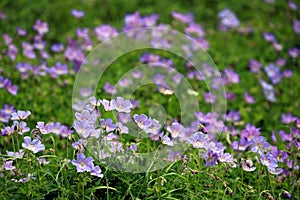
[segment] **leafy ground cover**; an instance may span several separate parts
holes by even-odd
[[[122,1],[36,1],[29,3],[21,1],[0,1],[1,56],[0,61],[0,95],[1,99],[0,124],[1,133],[0,142],[1,163],[0,182],[1,186],[0,197],[4,199],[206,199],[296,199],[300,198],[299,165],[300,133],[299,96],[300,80],[299,65],[300,19],[297,1],[256,1],[251,2],[221,1]],[[130,41],[145,39],[148,32],[133,32],[134,28],[160,27],[151,31],[151,48],[137,49],[122,55],[110,63],[95,88],[78,88],[80,100],[74,97],[74,85],[87,70],[86,58],[99,68],[104,60],[90,60],[87,56],[99,51],[111,56],[106,48],[96,47],[100,43],[110,45],[104,41],[111,37],[117,38],[122,31],[127,31],[125,47],[133,45]],[[178,41],[171,38],[172,33],[162,29],[171,29],[188,35],[189,41],[196,41],[202,48],[192,44],[179,46],[185,57],[179,56],[173,52]],[[204,57],[209,55],[213,62],[202,62],[200,71],[191,60],[199,50]],[[191,89],[181,88],[185,80],[189,83]],[[192,99],[197,101],[199,108],[189,103]],[[139,86],[129,94],[133,86]]]

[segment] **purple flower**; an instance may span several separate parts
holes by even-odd
[[[300,20],[294,20],[293,23],[293,29],[295,33],[300,34]]]
[[[223,10],[218,14],[218,16],[220,19],[220,21],[219,26],[222,31],[225,31],[231,28],[235,28],[239,26],[240,24],[239,20],[233,12],[227,8]]]
[[[241,117],[239,111],[229,111],[229,113],[225,116],[226,120],[226,121],[231,122],[235,122],[240,121]]]
[[[255,101],[254,97],[249,95],[248,92],[245,92],[244,94],[244,98],[246,103],[251,104],[255,103]]]
[[[143,75],[142,71],[138,70],[137,71],[133,71],[131,74],[132,78],[136,79],[140,79]]]
[[[98,110],[98,108],[101,104],[101,100],[100,99],[96,99],[96,97],[92,97],[94,96],[91,97],[88,99],[90,103],[86,105],[86,109],[90,111]]]
[[[53,44],[51,47],[51,51],[56,52],[56,53],[60,52],[64,49],[64,45],[60,43],[56,44]]]
[[[171,140],[167,135],[163,135],[161,138],[163,144],[166,144],[168,146],[174,146],[173,140],[172,142]]]
[[[27,33],[26,30],[25,30],[20,27],[18,27],[17,30],[17,34],[20,36],[26,36]]]
[[[95,130],[94,125],[89,123],[90,122],[83,120],[85,121],[82,121],[76,120],[73,125],[73,126],[78,134],[84,138],[88,138],[90,136],[94,133],[95,133],[97,132],[94,132],[98,130]]]
[[[282,75],[280,73],[280,68],[274,64],[272,63],[264,67],[264,69],[267,74],[267,75],[271,80],[273,84],[276,84],[280,82],[282,77]]]
[[[149,126],[148,126],[144,129],[143,130],[147,133],[152,134],[153,137],[157,139],[157,137],[155,137],[159,132],[161,128],[161,125],[160,125],[158,120],[149,118],[149,119],[151,122]]]
[[[24,154],[24,153],[23,149],[20,149],[19,152],[16,152],[6,151],[6,154],[9,156],[17,158],[23,158]]]
[[[91,167],[90,174],[94,176],[96,176],[102,178],[103,178],[104,174],[103,176],[102,171],[100,167],[98,166],[94,166],[93,162],[91,165]]]
[[[167,126],[167,131],[171,134],[172,138],[177,138],[185,134],[185,128],[179,123],[175,122],[170,125],[172,126]]]
[[[277,66],[281,67],[285,66],[286,62],[286,59],[282,58],[278,58],[275,63]]]
[[[0,121],[6,123],[8,122],[10,118],[10,114],[5,113],[2,109],[0,112]]]
[[[249,67],[252,73],[258,73],[259,72],[261,67],[262,67],[262,63],[259,62],[259,61],[252,59],[249,61]]]
[[[245,128],[245,129],[242,130],[240,134],[241,134],[241,137],[245,138],[249,141],[250,141],[255,138],[259,136],[260,134],[260,128],[256,128],[256,127],[249,124],[247,124]]]
[[[17,168],[11,164],[13,164],[13,161],[9,161],[3,160],[2,170],[7,170],[11,171],[15,169]]]
[[[298,58],[300,53],[300,52],[299,48],[295,47],[294,47],[290,49],[289,48],[288,52],[291,58]]]
[[[37,20],[34,25],[33,28],[35,30],[41,35],[43,35],[49,31],[48,26],[48,24],[47,23],[40,20]]]
[[[24,111],[18,110],[18,111],[11,114],[12,118],[11,116],[11,120],[23,120],[27,118],[31,113],[30,111]]]
[[[145,27],[150,27],[155,26],[159,17],[160,16],[156,14],[152,14],[148,16],[144,16],[142,19],[142,22]]]
[[[105,25],[107,24],[103,25],[102,25],[95,28],[94,30],[96,38],[100,41],[103,41],[111,37],[117,36],[118,34],[117,30],[113,27],[109,25]]]
[[[289,124],[295,122],[296,118],[297,117],[295,117],[290,113],[286,113],[288,114],[283,113],[281,116],[281,122],[285,124]]]
[[[45,148],[45,147],[41,142],[40,140],[36,139],[35,139],[32,141],[30,137],[26,136],[24,138],[24,143],[22,143],[22,147],[31,151],[34,153],[36,153],[44,150]]]
[[[201,132],[197,132],[193,134],[188,140],[189,143],[192,144],[194,148],[202,148],[206,149],[207,148],[209,144],[209,140],[208,137]]]
[[[91,172],[93,165],[93,158],[91,157],[86,158],[84,154],[80,153],[78,154],[77,155],[77,160],[72,160],[72,164],[77,167],[76,168],[77,172],[85,172],[83,171]]]
[[[263,36],[265,40],[265,41],[274,43],[275,41],[276,43],[276,39],[274,35],[275,34],[265,32],[264,34],[263,32]]]
[[[110,111],[111,109],[110,105],[110,101],[105,99],[104,98],[101,102],[101,103],[103,106],[105,111]],[[121,114],[120,112],[119,114]]]
[[[117,129],[118,130],[120,134],[128,134],[129,132],[129,131],[128,127],[124,125],[120,122],[118,122],[116,123]]]
[[[131,100],[124,100],[124,98],[122,97],[117,97],[116,101],[115,99],[113,99],[111,100],[110,105],[111,110],[118,110],[116,111],[121,112],[130,113],[132,107],[133,107],[130,101]]]
[[[88,97],[92,95],[93,94],[93,90],[87,87],[85,87],[80,90],[80,95],[83,97]]]
[[[101,122],[101,126],[106,132],[110,132],[115,130],[116,128],[116,124],[113,124],[113,123],[112,119],[108,118],[106,119],[102,119]]]
[[[30,131],[30,130],[29,126],[28,128],[26,122],[22,121],[20,122],[18,121],[14,121],[13,124],[14,129],[19,133],[17,134],[24,135],[22,134]]]
[[[278,167],[278,163],[274,156],[270,153],[266,153],[268,154],[261,154],[260,156],[260,160],[261,164],[267,167],[268,167],[269,171],[271,170],[275,171],[276,170],[274,169]]]
[[[104,91],[109,94],[115,94],[116,92],[115,86],[114,86],[111,84],[107,82],[107,84],[106,82],[104,86],[103,87]]]
[[[80,11],[80,10],[73,9],[71,12],[71,15],[75,17],[76,18],[82,18],[84,15],[85,14],[84,11]]]
[[[151,120],[144,114],[140,114],[142,115],[135,114],[134,116],[134,120],[139,127],[144,130],[145,129],[149,127],[151,124]]]
[[[189,35],[195,35],[199,37],[201,37],[205,35],[205,31],[204,28],[199,25],[200,24],[194,23],[190,23],[188,27],[185,28],[185,33]]]
[[[246,160],[242,159],[242,161],[241,165],[243,170],[246,171],[251,172],[255,170],[256,168],[257,167],[253,166],[253,162],[250,160]]]
[[[173,11],[171,14],[173,18],[183,23],[187,23],[186,24],[190,23],[194,21],[194,15],[191,13],[181,13]]]
[[[276,102],[275,94],[273,85],[271,85],[262,80],[259,80],[259,82],[263,89],[264,94],[267,100],[272,102]]]
[[[251,141],[252,145],[251,150],[252,152],[261,153],[266,152],[270,146],[270,144],[266,141],[265,137],[261,136],[260,136],[253,138]]]
[[[236,72],[235,73],[233,69],[224,69],[225,80],[226,82],[230,82],[236,84],[240,82],[240,80],[239,76]]]
[[[124,124],[126,124],[130,122],[131,120],[132,122],[131,115],[128,113],[118,113],[118,117],[117,115],[118,120]]]
[[[11,135],[15,132],[14,127],[14,126],[10,127],[5,127],[2,129],[1,130],[2,136],[7,136]]]
[[[202,155],[202,158],[206,159],[205,160],[205,166],[207,167],[211,166],[215,166],[217,164],[218,158],[218,154],[211,150],[210,150],[206,152]]]
[[[215,103],[216,99],[216,96],[215,96],[209,92],[207,93],[205,93],[203,94],[205,102],[208,103]]]
[[[83,152],[86,145],[87,145],[87,141],[82,139],[80,139],[76,142],[72,143],[72,147],[77,150],[79,150],[79,152]]]
[[[237,159],[236,158],[235,159],[233,155],[229,153],[225,153],[221,152],[219,155],[219,156],[218,160],[223,163],[226,162],[224,163],[228,163],[232,166],[231,167],[235,168],[236,166]]]
[[[45,125],[45,123],[43,122],[37,122],[36,128],[38,128],[42,134],[48,134],[53,131],[54,124],[53,123],[49,123]]]

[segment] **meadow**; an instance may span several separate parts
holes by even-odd
[[[265,0],[244,1],[194,0],[159,1],[149,0],[54,1],[4,1],[0,1],[0,132],[0,199],[300,199],[300,181],[299,177],[300,151],[300,20],[299,3],[295,1]]]

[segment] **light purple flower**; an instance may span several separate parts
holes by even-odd
[[[294,117],[291,113],[287,113],[286,115],[286,113],[282,113],[281,118],[281,122],[285,124],[289,124],[295,122],[296,118],[297,117]]]
[[[85,172],[83,171],[91,172],[93,165],[93,158],[91,157],[86,158],[86,156],[84,154],[80,153],[78,154],[77,155],[77,160],[72,160],[72,164],[77,167],[76,168],[77,172]]]
[[[193,134],[188,140],[189,143],[193,145],[194,148],[202,148],[206,149],[207,148],[209,144],[209,140],[207,136],[201,132],[197,132]]]
[[[58,44],[53,44],[51,47],[51,51],[56,52],[56,53],[60,52],[64,49],[64,45],[60,43],[56,43]]]
[[[115,86],[107,82],[107,84],[106,82],[104,86],[103,87],[104,91],[109,94],[115,94],[116,92]]]
[[[37,153],[44,150],[45,148],[45,147],[41,142],[39,139],[35,139],[32,141],[30,137],[26,136],[24,138],[24,143],[22,143],[22,147],[31,151],[34,153]]]
[[[94,166],[94,164],[91,164],[91,168],[90,173],[91,175],[99,177],[99,178],[103,178],[104,176],[102,173],[102,171],[100,167],[98,166]]]
[[[104,119],[102,119],[101,122],[101,126],[106,132],[110,132],[115,130],[117,126],[116,125],[115,123],[114,125],[112,119],[108,118]]]
[[[259,82],[263,89],[264,95],[268,101],[275,102],[276,102],[276,99],[273,85],[271,85],[262,80],[259,80]]]
[[[172,140],[166,135],[163,135],[161,138],[163,144],[166,144],[168,146],[174,146],[174,144]]]
[[[36,128],[38,128],[40,130],[41,134],[48,134],[52,132],[53,130],[54,124],[52,123],[47,123],[45,126],[45,122],[37,122]]]
[[[23,135],[25,133],[30,131],[30,130],[29,126],[28,128],[26,122],[22,121],[18,122],[20,121],[13,121],[13,125],[14,129],[19,133],[17,134]]]
[[[16,152],[6,151],[6,154],[9,156],[17,158],[23,158],[24,154],[24,153],[23,149],[20,149],[19,152]]]
[[[259,72],[261,67],[262,67],[262,63],[261,63],[258,61],[254,59],[251,59],[249,62],[249,67],[251,72],[254,73],[258,73]]]
[[[131,112],[131,108],[133,107],[131,102],[129,101],[131,100],[124,100],[124,98],[122,97],[117,97],[116,101],[115,99],[113,99],[111,100],[110,105],[111,110],[115,110],[119,112],[131,113],[129,112]]]
[[[102,25],[95,28],[94,30],[96,38],[100,41],[103,41],[111,37],[117,36],[118,35],[118,31],[113,27],[109,25],[105,24],[106,25]]]
[[[129,132],[129,131],[128,127],[121,123],[122,122],[118,122],[116,123],[117,129],[118,130],[120,134],[128,134]]]
[[[77,150],[79,150],[79,152],[83,152],[85,147],[86,147],[87,143],[87,141],[82,139],[80,139],[76,142],[72,143],[72,147]]]
[[[249,104],[254,104],[255,102],[255,101],[254,97],[249,95],[248,92],[245,92],[244,95],[245,102]]]
[[[2,170],[6,170],[11,171],[17,168],[14,166],[13,165],[13,161],[9,161],[3,160]]]
[[[11,114],[12,118],[11,116],[11,120],[23,120],[27,118],[31,113],[30,111],[24,111],[18,110],[18,111]]]
[[[33,27],[35,31],[36,30],[40,35],[43,35],[49,31],[48,25],[47,23],[42,21],[40,19],[36,21]]]
[[[73,9],[71,12],[71,15],[75,17],[76,18],[82,18],[84,15],[85,14],[84,11],[80,11],[80,10]]]
[[[152,134],[152,136],[157,135],[158,135],[159,132],[161,128],[161,126],[158,120],[149,118],[149,119],[151,122],[149,126],[148,126],[144,129],[143,130],[147,133]],[[155,138],[157,138],[156,136]]]
[[[295,47],[294,47],[288,50],[288,52],[290,57],[293,58],[298,58],[300,53],[300,52],[299,48]]]
[[[191,36],[196,35],[198,37],[203,37],[205,35],[205,31],[203,27],[202,28],[199,24],[192,22],[194,23],[190,23],[188,26],[188,27],[185,28],[185,33],[189,35],[193,35]]]
[[[293,29],[295,33],[300,34],[300,20],[294,20],[293,23]]]
[[[231,28],[235,28],[239,26],[241,24],[236,16],[230,9],[226,8],[227,9],[223,9],[218,15],[218,16],[220,20],[219,26],[222,31],[225,31]]]
[[[182,13],[173,11],[171,14],[173,18],[183,23],[187,23],[186,24],[190,23],[194,21],[194,15],[191,13]]]
[[[241,165],[243,170],[246,171],[251,172],[255,170],[256,168],[257,167],[253,166],[253,162],[252,161],[247,159],[247,160],[242,159],[242,161]]]
[[[6,126],[8,127],[3,127],[5,128],[1,129],[2,136],[7,136],[11,135],[15,132],[14,127],[13,125],[12,127]]]
[[[256,136],[258,137],[253,138],[251,141],[252,144],[251,149],[252,152],[261,153],[266,152],[271,145],[267,142],[265,137],[261,136]]]
[[[139,127],[144,130],[145,129],[149,127],[151,124],[151,120],[144,114],[140,114],[142,115],[135,114],[134,116],[134,120]]]
[[[266,153],[268,154],[261,154],[260,156],[260,160],[261,164],[267,167],[268,167],[269,170],[271,170],[275,171],[275,168],[279,167],[278,166],[278,162],[275,158],[271,153]]]
[[[235,122],[240,121],[241,117],[239,111],[234,111],[230,110],[228,114],[226,114],[225,119],[226,117],[226,121],[231,122]]]
[[[276,43],[276,39],[274,35],[274,34],[266,32],[265,33],[264,31],[263,36],[265,40],[265,41],[274,43],[275,41]]]
[[[185,128],[179,123],[175,122],[170,125],[172,126],[167,126],[167,131],[171,134],[172,138],[177,138],[183,135],[185,135]]]

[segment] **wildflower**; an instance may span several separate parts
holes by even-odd
[[[294,58],[298,58],[298,57],[300,53],[300,52],[299,48],[295,47],[294,47],[288,50],[288,52],[290,57],[296,59]]]
[[[245,130],[244,128],[241,132],[241,137],[245,138],[249,141],[250,141],[255,138],[259,136],[260,134],[260,128],[256,128],[256,127],[249,124],[247,124],[245,128]]]
[[[173,18],[183,23],[188,24],[194,21],[194,15],[191,13],[181,13],[173,11],[171,14]]]
[[[244,99],[246,103],[251,104],[255,103],[255,101],[254,97],[249,95],[248,92],[245,92],[244,95]]]
[[[260,156],[260,160],[261,164],[267,167],[268,167],[269,171],[270,169],[274,171],[276,170],[274,169],[278,167],[278,163],[274,156],[270,153],[266,153],[268,154],[261,154]]]
[[[115,94],[117,92],[115,88],[116,87],[111,84],[107,82],[107,84],[106,82],[104,86],[103,87],[104,91],[109,94]]]
[[[223,163],[225,162],[230,164],[231,166],[231,167],[235,168],[236,167],[236,163],[237,159],[236,158],[235,159],[233,155],[229,153],[225,153],[221,152],[219,155],[218,160]]]
[[[268,101],[274,102],[276,101],[274,89],[273,85],[271,85],[262,80],[259,80],[261,86],[262,86],[264,94]]]
[[[118,110],[116,111],[121,112],[130,113],[131,109],[133,106],[131,102],[129,101],[131,100],[124,100],[124,98],[122,97],[117,97],[116,101],[115,99],[113,99],[111,100],[110,105],[111,110]]]
[[[259,62],[259,61],[252,59],[249,61],[249,67],[251,72],[254,73],[258,73],[259,72],[261,67],[262,67],[262,63]]]
[[[207,148],[208,144],[209,146],[209,141],[208,137],[203,133],[201,132],[197,132],[193,134],[188,140],[189,143],[192,144],[194,148]]]
[[[101,126],[106,132],[110,132],[115,130],[116,128],[116,124],[113,124],[113,123],[112,119],[108,118],[106,119],[102,119],[101,122]]]
[[[111,104],[109,100],[103,99],[101,102],[101,103],[103,106],[105,111],[110,111],[111,109],[110,104]]]
[[[11,171],[15,169],[16,167],[12,165],[13,163],[13,161],[8,161],[4,160],[3,163],[2,168],[3,170],[7,170]]]
[[[144,114],[140,114],[142,115],[135,114],[134,116],[134,120],[139,127],[144,130],[145,129],[149,127],[151,124],[151,120]]]
[[[44,158],[37,158],[37,160],[40,166],[41,165],[46,165],[50,163],[49,161],[48,161]]]
[[[235,28],[239,26],[240,24],[239,20],[233,12],[227,8],[223,10],[218,14],[219,19],[220,17],[220,21],[219,25],[221,30],[224,31],[225,31],[231,28]]]
[[[173,140],[172,142],[171,140],[167,135],[163,135],[161,138],[163,144],[166,144],[168,146],[174,146]]]
[[[293,23],[293,29],[295,33],[300,34],[300,20],[294,20]]]
[[[91,157],[86,158],[86,156],[84,154],[80,153],[78,154],[77,155],[77,160],[72,160],[72,164],[77,167],[76,168],[77,172],[83,172],[85,171],[90,172],[93,166],[93,158]]]
[[[31,151],[34,153],[36,153],[44,150],[45,148],[45,147],[41,142],[39,139],[35,139],[32,141],[30,137],[26,136],[24,138],[24,143],[22,143],[22,147]]]
[[[23,158],[24,154],[24,153],[23,149],[20,149],[19,152],[16,152],[6,151],[6,154],[9,156],[17,158]]]
[[[111,37],[113,37],[117,35],[118,35],[118,31],[113,27],[109,25],[105,24],[106,25],[102,25],[95,28],[94,31],[96,37],[99,41],[103,41]]]
[[[22,134],[30,131],[30,130],[29,126],[28,128],[26,122],[22,121],[21,122],[15,121],[14,120],[13,125],[14,129],[19,133],[17,134],[24,135]]]
[[[35,31],[36,30],[40,35],[43,35],[49,31],[48,26],[48,24],[47,23],[40,20],[37,20],[34,25],[33,27]]]
[[[11,114],[12,118],[11,116],[11,120],[23,120],[27,118],[31,113],[30,111],[22,111],[18,110],[18,111]]]
[[[7,136],[11,135],[15,132],[14,127],[13,125],[12,127],[6,126],[8,127],[3,127],[5,128],[1,129],[2,136]]]
[[[82,139],[80,139],[76,142],[72,143],[72,147],[77,150],[79,150],[79,152],[83,152],[84,149],[87,144],[87,141]]]
[[[51,51],[55,52],[56,53],[60,52],[64,49],[64,45],[60,43],[56,44],[53,44],[51,47]]]
[[[286,114],[284,112],[281,116],[281,122],[285,124],[289,124],[295,122],[296,121],[296,117],[295,117],[290,113]]]
[[[276,38],[275,38],[274,34],[265,32],[264,34],[263,32],[263,36],[265,40],[265,41],[270,42],[276,42]]]
[[[85,14],[84,11],[80,11],[80,10],[73,9],[71,12],[71,15],[75,17],[76,18],[82,18],[84,15]]]
[[[172,125],[167,127],[167,131],[171,134],[172,138],[176,138],[180,137],[181,134],[184,134],[185,130],[183,126],[179,123],[175,122],[171,124]]]
[[[243,170],[246,171],[251,172],[255,170],[256,168],[257,167],[253,166],[253,162],[252,161],[247,159],[248,160],[242,159],[242,161],[241,165]]]
[[[205,160],[205,166],[207,167],[216,165],[218,160],[218,154],[211,150],[210,150],[206,152],[202,155],[202,158],[206,159]]]
[[[38,128],[42,134],[48,134],[53,131],[53,127],[54,125],[53,123],[49,123],[45,125],[45,123],[43,122],[37,122],[36,128]]]
[[[103,178],[104,174],[103,176],[102,171],[100,167],[98,166],[94,166],[93,162],[91,165],[91,167],[90,174],[94,176],[96,176],[102,178]]]
[[[229,111],[228,115],[227,113],[225,117],[226,121],[231,122],[235,122],[240,121],[241,117],[239,111]]]
[[[117,129],[118,130],[120,134],[128,134],[129,132],[129,131],[128,127],[124,125],[120,122],[118,122],[116,123]]]
[[[266,151],[270,146],[270,144],[266,141],[265,137],[261,136],[259,136],[254,138],[253,138],[251,142],[252,144],[251,151],[253,152],[262,153]]]

